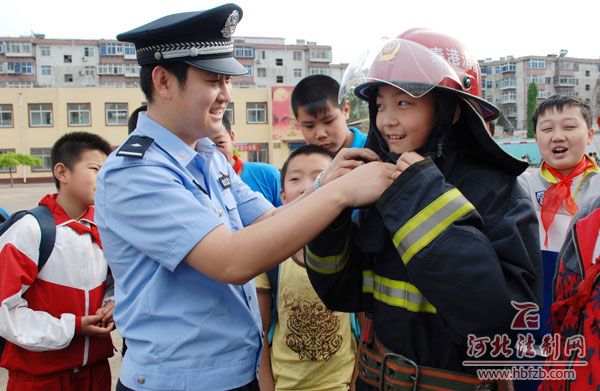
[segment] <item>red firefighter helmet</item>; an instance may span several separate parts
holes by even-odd
[[[370,87],[385,84],[392,85],[415,97],[421,97],[435,87],[449,89],[470,101],[486,121],[497,118],[500,112],[494,105],[481,98],[481,74],[478,61],[462,43],[452,37],[424,28],[414,28],[385,43],[375,50],[364,53],[351,64],[345,72],[340,90],[340,97],[344,96],[352,87],[359,98],[367,100]]]

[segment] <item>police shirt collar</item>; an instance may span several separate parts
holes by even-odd
[[[199,152],[197,143],[196,150],[193,149],[177,136],[162,125],[148,117],[146,112],[140,112],[138,119],[138,129],[143,129],[143,134],[152,138],[153,138],[155,143],[175,160],[180,163],[183,167],[187,166]],[[206,159],[205,150],[201,149],[203,157]]]

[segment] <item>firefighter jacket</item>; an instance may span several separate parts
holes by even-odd
[[[537,219],[529,197],[517,183],[518,165],[513,161],[507,161],[514,168],[502,170],[502,161],[493,166],[484,160],[485,151],[474,154],[460,147],[474,142],[470,132],[453,132],[434,135],[440,139],[428,144],[445,146],[432,155],[427,151],[417,151],[429,157],[405,170],[384,193],[377,203],[359,211],[353,222],[349,211],[343,213],[323,232],[310,242],[305,253],[308,274],[315,289],[325,304],[332,310],[354,312],[365,311],[373,316],[375,337],[389,349],[405,356],[420,365],[473,374],[472,368],[461,365],[464,360],[474,359],[468,355],[468,335],[490,337],[503,334],[513,335],[509,327],[516,312],[510,301],[540,303],[542,295],[541,268]],[[389,160],[389,156],[376,139],[379,132],[371,130],[367,145],[379,153],[383,160]],[[467,121],[459,121],[459,131],[470,125]],[[484,126],[483,121],[472,115],[476,126]]]

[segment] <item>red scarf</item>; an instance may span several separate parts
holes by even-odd
[[[579,209],[572,197],[570,189],[574,178],[586,171],[588,169],[593,167],[593,163],[584,157],[567,177],[563,175],[544,161],[542,168],[546,168],[558,181],[547,189],[544,196],[541,211],[541,218],[545,233],[545,240],[544,244],[547,249],[548,246],[548,230],[552,223],[558,210],[564,201],[566,210],[573,216]]]
[[[234,171],[239,175],[243,167],[243,162],[240,158],[235,155],[233,155],[233,160],[234,158],[235,163],[233,166]]]
[[[66,225],[74,230],[80,234],[80,235],[88,233],[90,234],[93,242],[97,244],[102,249],[102,245],[100,239],[99,233],[97,228],[93,223],[88,227],[78,222],[74,221],[70,221]]]

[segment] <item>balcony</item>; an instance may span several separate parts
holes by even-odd
[[[578,79],[574,77],[569,77],[555,76],[554,79],[554,86],[557,87],[574,87],[578,85]]]

